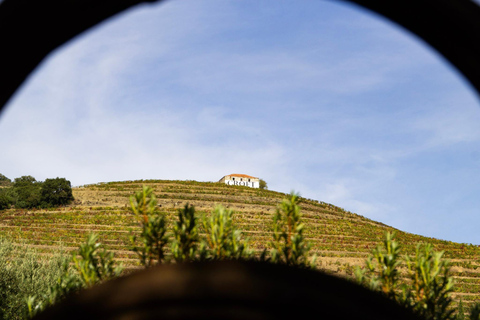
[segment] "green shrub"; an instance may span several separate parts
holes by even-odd
[[[173,230],[174,239],[172,243],[172,253],[173,259],[177,262],[186,262],[194,260],[197,258],[198,244],[200,243],[200,239],[197,226],[197,219],[195,216],[195,208],[186,204],[184,208],[178,210],[178,220],[175,224]],[[200,258],[206,256],[205,245],[203,241],[199,252]]]
[[[46,291],[53,285],[62,272],[62,265],[65,257],[59,254],[46,260],[36,253],[36,251],[27,247],[19,247],[2,238],[0,241],[0,319],[24,319],[28,311],[25,302],[25,297]]]
[[[108,252],[98,241],[98,235],[94,234],[90,234],[84,244],[81,244],[77,252],[72,257],[72,261],[74,262],[75,270],[80,273],[80,278],[83,287],[89,287],[106,280],[119,276],[124,267],[115,265],[113,252]]]
[[[236,229],[232,220],[233,211],[229,209],[225,209],[222,205],[217,205],[214,209],[212,214],[209,218],[203,217],[203,224],[206,234],[206,240],[208,247],[208,257],[215,259],[235,259],[248,258],[251,256],[251,252],[248,248],[247,244],[242,240],[241,231]]]
[[[394,235],[386,231],[383,247],[379,246],[372,251],[372,256],[366,260],[366,269],[357,268],[356,273],[357,281],[375,290],[379,290],[388,297],[393,299],[428,320],[447,320],[456,318],[455,311],[452,305],[453,279],[450,275],[450,267],[448,261],[443,259],[443,252],[435,252],[430,244],[418,244],[414,258],[400,256],[400,247],[394,239]],[[406,273],[409,281],[402,281],[399,268],[401,264],[406,265]]]
[[[361,284],[366,285],[373,290],[379,290],[388,297],[398,301],[400,292],[399,291],[399,272],[398,268],[401,263],[400,251],[400,247],[397,242],[393,240],[395,233],[386,232],[382,248],[380,245],[373,249],[372,254],[366,261],[366,265],[368,273],[358,268],[356,272],[357,279]]]
[[[71,259],[64,259],[61,265],[60,272],[54,283],[51,284],[46,290],[38,291],[26,296],[24,305],[26,308],[26,318],[31,318],[38,313],[51,306],[59,302],[69,295],[76,292],[82,288],[82,284],[79,275],[72,271],[70,265]]]
[[[309,266],[313,267],[315,261],[315,257],[309,259],[309,251],[312,245],[306,241],[303,234],[304,226],[300,221],[301,216],[299,204],[300,200],[299,195],[292,192],[289,197],[283,200],[279,206],[274,216],[273,225],[273,240],[270,244],[272,248],[271,253],[271,261],[275,263],[284,263],[288,265],[294,265],[307,267]]]
[[[443,259],[444,252],[435,252],[430,244],[418,244],[416,250],[415,259],[406,258],[412,284],[411,288],[404,297],[405,303],[418,313],[427,319],[454,319],[453,313],[451,293],[453,292],[453,279],[450,275],[450,267],[448,261]]]
[[[129,237],[132,245],[132,249],[139,257],[141,264],[146,267],[150,267],[165,261],[165,248],[169,242],[166,232],[166,217],[158,209],[156,200],[152,188],[144,186],[142,190],[130,197],[131,210],[139,223],[141,228],[140,241],[142,246],[137,246],[137,238],[134,234]]]
[[[59,269],[60,271],[54,283],[44,290],[33,292],[25,298],[24,307],[29,318],[49,307],[61,301],[67,296],[75,293],[84,288],[90,287],[99,283],[116,277],[120,275],[123,269],[121,265],[117,266],[115,262],[113,253],[107,251],[98,240],[98,236],[94,234],[90,234],[85,242],[79,246],[78,250],[73,252],[70,259],[63,259]]]

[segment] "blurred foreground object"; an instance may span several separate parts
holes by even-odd
[[[385,297],[348,281],[316,271],[272,264],[264,262],[230,261],[213,261],[179,264],[168,264],[145,270],[96,286],[66,300],[34,318],[35,320],[86,319],[137,319],[300,319],[304,317],[323,319],[369,319],[374,320],[417,319],[414,315]]]

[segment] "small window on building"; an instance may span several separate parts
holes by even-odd
[[[233,180],[235,180],[234,176],[232,179]]]
[[[248,182],[250,182],[250,179],[248,179]]]
[[[243,181],[242,177],[241,179],[240,177],[240,181]]]

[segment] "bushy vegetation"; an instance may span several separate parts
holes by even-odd
[[[42,183],[37,181],[34,177],[30,176],[21,176],[23,177],[15,178],[12,187],[14,194],[15,200],[14,204],[16,208],[31,208],[40,207],[41,201],[41,195]]]
[[[137,253],[143,266],[148,267],[173,260],[177,262],[212,259],[237,259],[250,257],[252,253],[242,238],[241,232],[234,226],[232,217],[233,211],[220,206],[215,207],[210,217],[203,216],[202,221],[203,232],[206,237],[200,237],[198,229],[198,219],[195,215],[195,207],[187,205],[183,208],[178,210],[178,221],[174,224],[172,232],[167,229],[167,223],[165,215],[159,212],[156,199],[151,188],[145,186],[142,191],[138,192],[130,198],[131,210],[141,227],[140,240],[134,235],[131,236],[132,250]],[[171,256],[167,257],[165,252],[168,247],[171,247]]]
[[[165,262],[165,250],[169,240],[167,236],[166,221],[165,216],[159,211],[155,197],[151,188],[144,186],[142,191],[137,193],[130,198],[131,209],[141,227],[140,240],[141,244],[137,246],[137,236],[133,235],[130,237],[132,245],[132,250],[138,254],[141,264],[146,267],[150,267]]]
[[[178,211],[178,219],[171,230],[167,229],[167,222],[165,216],[159,212],[156,200],[151,188],[145,187],[130,198],[131,210],[140,228],[140,236],[130,236],[131,248],[137,255],[142,266],[148,268],[161,263],[182,262],[198,260],[235,259],[256,259],[243,238],[241,233],[235,226],[232,219],[233,211],[217,205],[209,217],[203,216],[200,224],[193,206],[187,205]],[[2,294],[14,297],[15,303],[11,303],[9,299],[4,299],[6,306],[18,306],[6,313],[10,319],[14,312],[17,319],[32,316],[81,289],[89,287],[120,275],[123,268],[115,264],[113,253],[106,251],[98,241],[98,235],[91,234],[87,239],[72,255],[70,259],[63,258],[57,261],[53,268],[42,270],[51,279],[42,288],[18,290],[14,293],[3,289]],[[297,224],[295,230],[290,230],[288,235],[280,235],[284,240],[289,237],[288,244],[279,246],[288,248],[283,252],[292,251],[285,260],[274,253],[280,247],[272,248],[270,255],[265,251],[260,259],[280,263],[306,265],[310,258],[306,249],[298,252],[291,246],[299,242],[300,231],[300,243],[306,243],[301,234],[302,228]],[[291,216],[287,209],[296,213],[296,224],[300,217],[297,203],[298,195],[293,194],[279,208],[278,217],[274,220],[274,224],[287,219]],[[198,227],[202,228],[203,238],[199,232]],[[167,248],[171,248],[169,256],[166,254]],[[287,228],[292,227],[287,223]]]
[[[40,193],[40,197],[42,206],[51,207],[64,205],[68,204],[74,200],[70,181],[69,181],[64,178],[58,178],[46,179],[43,183],[41,187]]]
[[[85,242],[79,246],[78,250],[74,251],[70,259],[64,258],[61,267],[61,271],[55,282],[49,286],[46,290],[40,290],[30,293],[25,299],[24,307],[26,310],[26,318],[30,318],[42,310],[59,302],[69,295],[107,280],[117,277],[122,273],[123,267],[115,263],[113,253],[106,250],[101,243],[98,242],[98,236],[95,234],[90,234]],[[51,269],[46,271],[52,273]],[[58,275],[58,270],[54,270]]]
[[[259,181],[259,187],[261,190],[268,189],[267,182],[265,180],[261,179]]]
[[[11,184],[11,180],[0,174],[0,210],[8,209],[12,206],[25,209],[36,208],[43,208],[54,207],[69,204],[74,200],[70,181],[63,178],[46,179],[44,182],[37,181],[33,176],[24,176],[17,178]]]
[[[198,258],[200,260],[204,259],[205,255],[205,243],[201,242],[200,251],[198,247],[200,242],[200,238],[197,223],[198,219],[195,214],[195,209],[193,206],[186,204],[183,210],[178,210],[178,219],[173,228],[173,234],[174,238],[172,242],[172,248],[171,248],[173,259],[177,262],[187,262],[192,261]]]
[[[44,260],[33,250],[23,246],[15,246],[10,242],[4,239],[0,239],[0,319],[22,319],[26,318],[28,311],[25,299],[27,296],[36,294],[39,292],[47,292],[50,286],[54,285],[56,280],[61,277],[64,263],[64,258],[59,254]]]
[[[233,211],[226,209],[221,205],[217,205],[209,218],[203,217],[203,225],[206,236],[206,242],[208,245],[207,258],[216,259],[234,259],[249,258],[252,254],[242,236],[241,231],[236,229],[232,219]]]
[[[0,187],[4,186],[8,186],[11,185],[11,180],[4,175],[0,173]]]
[[[0,210],[8,209],[15,203],[15,199],[16,195],[12,188],[0,188]]]
[[[273,240],[271,244],[272,249],[271,254],[271,258],[272,262],[280,262],[288,265],[307,266],[314,266],[315,257],[309,261],[308,260],[311,244],[306,241],[303,234],[304,226],[300,221],[301,216],[299,204],[300,200],[299,195],[292,192],[290,196],[282,201],[277,210],[274,216],[273,223]]]
[[[458,320],[466,318],[462,302],[456,309],[453,305],[453,300],[451,295],[454,291],[453,279],[451,275],[449,262],[443,258],[444,252],[440,251],[434,251],[430,244],[422,243],[416,245],[415,257],[401,255],[401,246],[394,240],[395,234],[387,232],[382,246],[378,246],[372,251],[372,255],[367,259],[365,268],[356,268],[356,278],[359,283],[373,290],[379,291],[389,298],[396,301],[425,319],[430,320]],[[469,320],[479,320],[480,310],[480,304],[475,304],[470,309]]]

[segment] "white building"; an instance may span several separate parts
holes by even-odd
[[[245,186],[255,188],[259,188],[260,179],[258,178],[243,174],[231,174],[226,176],[225,176],[220,179],[219,182],[223,182],[228,185],[232,185]]]

